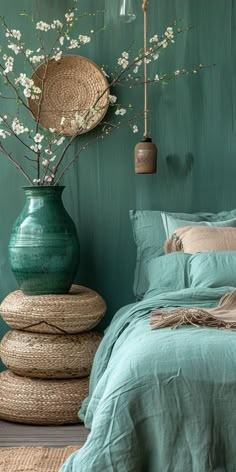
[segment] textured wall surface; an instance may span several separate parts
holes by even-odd
[[[236,44],[235,30],[236,20],[236,0],[150,0],[150,35],[161,32],[177,18],[183,18],[186,25],[193,25],[192,30],[179,36],[175,44],[157,64],[159,73],[168,72],[185,67],[191,67],[200,63],[217,65],[193,76],[181,77],[165,86],[159,85],[150,86],[151,133],[159,149],[158,173],[154,175],[136,176],[133,169],[133,147],[140,137],[126,129],[116,131],[106,139],[90,147],[65,177],[64,201],[77,226],[81,243],[81,264],[76,282],[95,288],[106,300],[108,305],[108,313],[102,326],[106,325],[119,307],[133,300],[132,288],[135,257],[135,252],[128,212],[131,208],[148,209],[161,209],[175,211],[217,211],[235,208],[236,144],[235,98]],[[0,301],[11,291],[15,289],[16,285],[8,264],[7,246],[12,225],[22,207],[24,199],[21,187],[26,182],[4,157],[0,155]],[[105,13],[106,21],[110,20],[110,27],[91,45],[86,46],[80,53],[89,57],[100,65],[105,64],[108,71],[113,67],[120,53],[134,40],[142,46],[142,26],[141,1],[134,0],[139,10],[137,21],[129,25],[113,23],[117,0],[90,0],[79,4],[87,10],[105,7],[112,10]],[[13,27],[20,27],[17,14],[20,10],[32,8],[33,1],[28,0],[1,2],[1,11]],[[62,17],[71,2],[63,0],[40,0],[40,6],[43,18],[47,20]],[[142,106],[142,90],[137,88],[134,92],[121,88],[113,92],[136,105],[139,110]],[[34,36],[25,28],[25,35],[34,44]],[[0,328],[1,335],[9,328],[1,321]],[[22,151],[12,143],[12,154]],[[97,26],[104,21],[100,16]],[[11,105],[4,102],[7,108]]]

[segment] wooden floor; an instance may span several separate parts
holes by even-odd
[[[59,447],[70,445],[83,445],[87,437],[89,431],[83,426],[79,425],[51,426],[41,426],[17,424],[5,421],[0,421],[0,447],[38,446]]]

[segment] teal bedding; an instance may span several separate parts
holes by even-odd
[[[159,294],[123,308],[118,312],[107,330],[96,356],[91,377],[89,397],[84,401],[79,415],[91,431],[85,444],[81,450],[72,454],[61,468],[59,472],[236,472],[236,466],[236,332],[209,328],[201,328],[186,326],[175,330],[168,328],[152,331],[149,326],[150,309],[161,307],[170,308],[181,306],[213,307],[217,305],[221,296],[226,293],[232,291],[235,287],[207,288],[200,287]]]

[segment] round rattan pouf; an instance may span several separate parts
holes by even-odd
[[[0,419],[15,422],[30,424],[55,425],[80,422],[77,414],[83,400],[88,395],[88,386],[89,378],[66,380],[50,380],[32,379],[15,375],[9,371],[5,371],[0,374]]]
[[[0,356],[6,367],[16,374],[23,376],[42,378],[76,378],[89,376],[92,366],[93,359],[98,346],[102,338],[98,333],[91,332],[74,335],[65,335],[37,334],[16,330],[7,332],[0,343]]]
[[[24,295],[22,291],[18,290],[11,293],[5,298],[0,306],[0,313],[7,324],[13,328],[21,330],[41,333],[62,334],[67,334],[78,333],[89,330],[96,326],[106,311],[106,305],[102,297],[96,292],[86,287],[77,285],[73,285],[69,293],[65,295],[40,295],[30,296]]]

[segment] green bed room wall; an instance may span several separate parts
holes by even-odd
[[[236,0],[149,0],[149,36],[165,30],[175,19],[183,18],[186,25],[193,25],[192,30],[179,36],[176,42],[156,65],[158,73],[169,72],[186,67],[193,67],[199,63],[215,65],[195,75],[178,78],[167,85],[156,84],[150,87],[150,123],[151,133],[159,149],[158,173],[154,175],[134,175],[133,148],[141,136],[141,130],[138,135],[125,128],[115,132],[105,139],[91,146],[67,174],[64,180],[66,187],[64,194],[65,205],[77,225],[81,244],[81,262],[76,281],[97,290],[107,301],[108,310],[101,327],[105,327],[118,308],[134,300],[132,289],[135,259],[135,250],[129,218],[129,209],[159,209],[190,212],[207,210],[215,212],[236,207],[235,181],[236,177],[236,124],[235,119],[236,101],[235,97],[236,47]],[[142,23],[141,0],[134,0],[138,13],[136,22],[124,25],[114,21],[114,13],[118,0],[80,0],[79,7],[87,11],[111,9],[111,13],[105,12],[110,27],[92,43],[79,52],[101,65],[105,64],[108,71],[112,69],[121,53],[134,41],[142,46]],[[9,268],[7,247],[12,225],[22,207],[24,200],[22,187],[26,183],[17,170],[1,155],[0,160],[0,301],[17,286]],[[9,21],[12,27],[21,27],[25,18],[17,16],[19,11],[32,9],[32,0],[0,0],[1,12]],[[70,0],[40,0],[41,17],[46,20],[62,17],[71,5]],[[113,92],[140,109],[142,105],[142,90],[129,91],[122,88]],[[26,27],[24,33],[28,40],[34,43],[33,33]],[[0,325],[0,337],[10,328],[1,320]],[[100,14],[95,26],[103,26],[104,14]],[[19,152],[17,146],[12,144],[12,153]],[[86,34],[83,28],[78,33]]]

